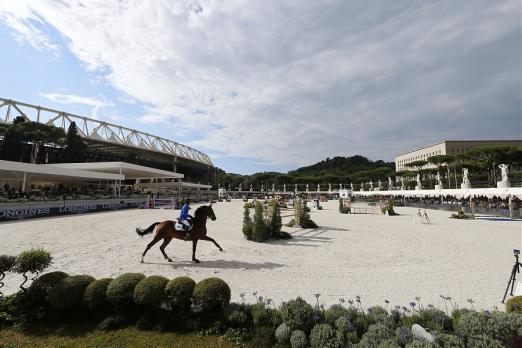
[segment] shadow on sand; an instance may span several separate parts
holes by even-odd
[[[175,259],[172,263],[166,262],[149,262],[145,261],[144,264],[151,264],[169,266],[175,268],[183,267],[190,268],[206,268],[229,269],[238,269],[253,270],[272,269],[279,268],[285,265],[271,262],[253,263],[241,261],[227,260],[205,260],[201,258],[201,263],[193,263],[192,261],[180,260]]]

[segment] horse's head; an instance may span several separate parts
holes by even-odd
[[[215,214],[212,208],[212,204],[211,203],[208,207],[207,205],[207,217],[208,217],[213,221],[215,221],[217,219]]]

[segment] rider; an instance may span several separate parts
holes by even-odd
[[[190,203],[190,199],[186,198],[184,204],[181,209],[179,219],[178,219],[180,222],[184,227],[186,234],[186,239],[188,239],[190,235],[190,231],[189,230],[190,224],[188,220],[189,216]]]

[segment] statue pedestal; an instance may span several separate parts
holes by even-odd
[[[415,186],[415,190],[422,190],[422,186],[417,186],[419,185]]]
[[[498,182],[497,183],[497,188],[507,188],[511,187],[510,182],[508,181],[500,181]]]
[[[469,189],[471,188],[471,184],[469,183],[461,183],[461,189]]]
[[[442,190],[443,189],[443,185],[435,185],[435,190]]]

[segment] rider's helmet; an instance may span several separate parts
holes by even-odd
[[[190,204],[190,198],[186,198],[185,201],[186,204]]]

